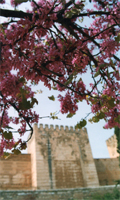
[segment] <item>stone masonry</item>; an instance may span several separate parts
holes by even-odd
[[[117,144],[116,135],[115,134],[112,136],[107,140],[106,141],[107,146],[109,154],[111,158],[115,158],[119,156],[119,154],[117,152]]]
[[[115,158],[108,159],[93,159],[93,158],[89,141],[87,131],[85,128],[80,130],[76,130],[72,127],[55,126],[51,125],[50,126],[46,125],[44,127],[41,123],[39,127],[35,124],[33,128],[34,131],[31,139],[28,143],[28,154],[13,155],[7,159],[0,158],[0,189],[4,190],[9,189],[17,189],[40,190],[52,190],[72,188],[87,188],[101,185],[115,185],[115,180],[120,179],[119,157],[118,159],[117,154]]]
[[[63,128],[61,125],[60,130],[57,125],[54,130],[53,125],[48,128],[47,124],[44,129],[42,123],[39,128],[34,124],[34,134],[32,138],[28,143],[28,153],[31,154],[31,160],[32,166],[31,164],[32,178],[32,188],[46,189],[67,188],[78,187],[95,186],[99,185],[99,182],[96,169],[91,150],[86,129],[82,130],[74,130],[73,127],[68,128],[68,127]]]
[[[30,154],[22,154],[20,155],[13,155],[7,159],[0,158],[0,189],[16,189],[27,188],[25,189],[31,188],[31,158]]]

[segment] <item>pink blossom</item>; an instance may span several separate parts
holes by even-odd
[[[120,102],[119,92],[120,88],[119,83],[119,69],[120,63],[118,54],[120,49],[119,36],[120,29],[119,27],[120,9],[119,11],[120,4],[118,1],[111,6],[111,1],[102,1],[102,4],[94,0],[94,5],[93,9],[86,9],[81,1],[76,2],[77,5],[81,5],[80,14],[85,16],[85,18],[92,17],[91,25],[82,27],[80,23],[78,24],[78,18],[72,11],[72,18],[66,17],[66,13],[76,9],[74,3],[65,9],[63,1],[40,0],[37,2],[38,6],[33,2],[31,4],[32,10],[26,12],[26,14],[30,13],[33,17],[31,19],[27,18],[20,19],[7,25],[1,26],[0,31],[1,51],[0,74],[0,111],[1,113],[0,120],[3,130],[10,126],[11,123],[19,125],[18,131],[20,136],[24,134],[27,126],[32,127],[33,123],[38,122],[39,116],[33,111],[34,97],[34,93],[31,88],[31,83],[38,84],[41,80],[47,88],[52,89],[53,86],[59,92],[58,98],[60,102],[61,113],[67,113],[69,112],[75,114],[78,109],[77,103],[84,100],[91,106],[91,110],[94,115],[98,115],[98,113],[104,113],[104,118],[107,123],[104,128],[111,128],[115,126],[119,126],[118,119],[120,112],[119,100]],[[14,141],[10,140],[10,146],[8,145],[8,141],[2,137],[1,149],[0,152],[13,147]],[[13,108],[18,115],[13,117],[9,116],[9,109]],[[86,82],[85,75],[90,75],[90,81],[89,86]],[[15,7],[19,4],[15,0],[11,0],[11,5]],[[94,15],[93,11],[104,12],[99,15]],[[64,97],[59,93],[65,91]],[[0,2],[5,4],[5,0]],[[26,103],[26,108],[22,105]],[[21,144],[22,140],[17,142]]]

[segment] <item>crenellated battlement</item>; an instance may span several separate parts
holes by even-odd
[[[76,129],[72,126],[65,126],[42,124],[35,124],[33,128],[33,139],[30,140],[28,146],[30,147],[28,152],[31,153],[32,163],[32,173],[36,175],[36,180],[33,175],[33,180],[32,182],[34,187],[41,188],[46,188],[50,189],[51,188],[70,187],[99,186],[99,180],[96,167],[93,158],[86,128],[80,129]],[[116,150],[117,144],[115,135],[114,135],[106,141],[109,153],[111,158],[115,158],[118,156]],[[104,184],[105,180],[103,180],[104,177],[102,173],[101,176],[100,183]],[[100,163],[96,162],[96,165],[101,165]],[[106,180],[109,180],[109,177],[106,177]],[[45,178],[46,176],[46,183],[44,183]],[[114,173],[114,180],[116,176]],[[112,173],[111,180],[113,175]]]
[[[113,135],[107,140],[106,141],[107,146],[109,153],[109,154],[111,158],[115,158],[119,156],[119,154],[117,152],[117,141],[115,133],[114,135]]]
[[[106,141],[107,146],[115,146],[116,142],[117,142],[116,139],[116,135],[115,134],[108,139]]]
[[[37,127],[39,131],[43,131],[42,130],[46,131],[50,130],[48,131],[57,131],[62,132],[60,131],[64,132],[62,131],[66,132],[75,133],[81,133],[81,131],[87,133],[87,129],[86,128],[80,129],[75,129],[75,127],[71,126],[64,126],[62,125],[58,126],[60,125],[56,125],[50,124],[51,125],[45,124],[46,125],[40,124],[39,126],[36,124],[35,123],[33,129],[35,130]]]
[[[76,129],[72,126],[52,125],[44,124],[46,125],[40,124],[41,125],[34,124],[33,131],[33,137],[28,143],[28,147],[29,151],[27,152],[31,153],[32,163],[32,173],[36,175],[35,179],[33,175],[33,182],[34,187],[41,188],[58,188],[65,187],[63,188],[72,187],[79,187],[95,185],[99,185],[98,178],[93,158],[86,128],[80,129]],[[44,183],[45,178],[46,176],[46,183]]]
[[[120,179],[120,172],[118,155],[116,151],[117,145],[116,136],[114,135],[106,141],[109,153],[112,159],[93,159],[92,153],[86,128],[76,130],[74,127],[70,126],[48,125],[39,124],[34,124],[33,129],[33,135],[31,139],[27,142],[28,155],[18,155],[10,157],[5,160],[0,158],[0,189],[19,189],[23,188],[30,189],[28,188],[45,190],[52,189],[72,188],[89,187],[94,186],[114,184],[114,180]]]

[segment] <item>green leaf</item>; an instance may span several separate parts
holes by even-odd
[[[32,102],[30,103],[32,108],[34,107],[32,106],[36,103],[38,106],[38,102],[37,99],[32,97]]]
[[[78,15],[80,13],[80,9],[73,8],[71,11],[74,15]]]
[[[78,123],[77,124],[75,127],[75,129],[80,129],[84,127],[87,123],[85,119],[82,120]]]
[[[73,74],[71,74],[68,79],[64,84],[65,85],[67,85],[71,83],[73,79]]]
[[[120,41],[120,34],[119,32],[117,37],[115,37],[115,40],[118,44]]]
[[[104,64],[99,65],[99,69],[98,70],[95,74],[94,77],[98,77],[96,76],[100,75],[100,69],[101,69],[106,66],[106,63],[102,63]]]
[[[4,133],[3,131],[3,136],[4,138],[9,140],[13,138],[12,132],[10,130],[9,132],[5,131]]]
[[[120,115],[119,115],[114,119],[115,121],[116,122],[120,123]]]
[[[106,63],[102,63],[104,64],[99,65],[99,68],[102,68],[106,66]]]
[[[83,119],[80,123],[80,124],[83,128],[87,123],[85,119]]]
[[[84,5],[85,4],[79,4],[81,5],[75,4],[74,4],[77,9],[82,9]]]
[[[58,117],[57,116],[53,116],[50,118],[54,119],[58,119]]]
[[[2,24],[0,24],[0,29],[4,36],[6,36],[6,34]]]
[[[20,153],[22,152],[18,149],[13,149],[12,152],[16,155],[22,154]]]
[[[28,100],[24,98],[23,98],[21,103],[20,101],[19,108],[19,109],[24,110],[32,108],[31,102],[30,101],[26,101]]]
[[[70,118],[74,116],[76,114],[70,113],[65,117]]]
[[[55,101],[55,97],[52,95],[53,96],[49,96],[48,98],[53,101]]]
[[[25,78],[24,77],[20,77],[22,78],[19,78],[19,82],[25,83],[23,82],[25,82]]]
[[[57,90],[57,87],[52,87],[53,90]]]
[[[96,76],[100,75],[100,69],[95,73],[94,77],[98,77]]]
[[[102,111],[98,116],[99,119],[103,119],[105,116],[105,115]]]
[[[115,106],[115,102],[114,104],[115,99],[113,97],[112,99],[108,101],[109,107],[111,108]]]
[[[67,18],[71,18],[73,14],[72,13],[71,11],[70,11],[66,13],[65,16]]]
[[[95,117],[92,117],[92,121],[95,123],[96,123],[100,120],[99,119],[97,116],[93,116]]]
[[[56,116],[57,112],[53,112],[55,113],[50,113],[50,114],[51,117],[49,118],[54,119],[58,119],[58,116]]]
[[[3,154],[3,158],[8,159],[6,158],[10,157],[11,154],[7,152],[4,152]]]
[[[87,120],[90,121],[88,122],[93,123],[92,119],[91,118]]]

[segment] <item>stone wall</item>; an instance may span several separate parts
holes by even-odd
[[[29,190],[17,191],[0,191],[0,200],[36,200],[93,200],[93,196],[96,195],[98,196],[100,193],[100,196],[106,193],[112,193],[115,188],[114,186],[102,186],[100,187],[84,188],[68,189],[50,190],[37,190],[33,191]],[[117,187],[119,191],[120,191],[120,187]],[[118,200],[118,198],[116,199]]]
[[[22,155],[13,155],[7,159],[0,158],[0,189],[16,189],[31,188],[31,159],[29,154],[24,154]]]
[[[72,126],[71,128],[60,126],[61,127],[55,126],[56,127],[45,125],[45,128],[41,123],[40,128],[36,125],[33,126],[34,131],[33,139],[28,142],[28,151],[31,155],[32,169],[32,184],[33,189],[44,189],[71,188],[95,186],[99,185],[99,182],[90,146],[88,136],[86,129],[80,130],[74,130]]]
[[[109,159],[109,158],[107,159],[94,159],[96,167],[99,180],[100,185],[113,185],[115,184],[115,180],[116,180],[120,179],[120,171],[119,162],[119,158],[113,158]]]
[[[96,186],[103,185],[113,185],[115,180],[120,179],[120,173],[119,162],[118,158],[106,159],[93,159],[93,158],[89,141],[87,131],[86,129],[79,130],[75,130],[71,127],[55,126],[56,127],[45,125],[43,128],[43,125],[38,126],[34,125],[33,129],[34,133],[31,139],[28,143],[28,154],[17,155],[13,155],[7,159],[0,159],[0,189],[21,189],[25,188],[40,189],[42,190],[47,189],[56,189],[75,188]]]
[[[115,158],[119,156],[119,154],[117,152],[117,141],[115,133],[113,136],[112,136],[107,140],[106,141],[107,146],[110,157],[111,158]]]

